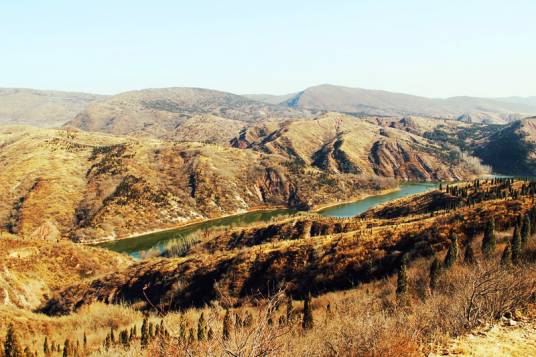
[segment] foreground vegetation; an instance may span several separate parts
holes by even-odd
[[[391,203],[368,212],[363,217],[346,220],[332,220],[311,216],[287,218],[264,225],[197,237],[181,253],[184,258],[152,259],[66,289],[48,301],[43,311],[68,314],[64,316],[49,316],[18,310],[0,311],[3,343],[11,353],[13,346],[30,354],[45,355],[45,336],[48,355],[147,356],[190,355],[308,355],[312,356],[339,355],[415,356],[440,350],[450,339],[501,319],[517,324],[534,316],[536,300],[536,211],[533,200],[536,186],[528,181],[495,179],[445,186],[440,190]],[[210,272],[223,261],[217,257],[225,251],[232,259],[227,263],[230,268],[220,277]],[[297,260],[263,260],[270,252],[277,252],[277,257],[296,255]],[[196,285],[215,292],[210,298],[194,294]],[[291,265],[305,257],[298,253],[302,250],[310,254],[305,266]],[[252,255],[253,270],[237,256]],[[202,280],[203,274],[213,277],[217,283]],[[185,280],[177,279],[177,271],[188,276]],[[254,278],[258,285],[246,285]],[[165,300],[172,295],[176,302]]]

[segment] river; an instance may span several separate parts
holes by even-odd
[[[196,232],[212,229],[219,227],[230,227],[241,226],[256,222],[266,222],[275,217],[292,214],[296,212],[288,209],[280,209],[278,210],[253,212],[221,218],[173,229],[142,235],[136,237],[98,244],[100,246],[114,251],[126,253],[136,259],[140,259],[151,254],[155,255],[164,250],[174,241]],[[402,183],[399,190],[386,194],[373,196],[353,202],[329,207],[318,212],[319,215],[334,217],[350,217],[358,215],[375,206],[400,198],[410,195],[427,191],[437,187],[437,183]]]

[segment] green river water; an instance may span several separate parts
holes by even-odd
[[[256,222],[264,222],[269,221],[274,217],[293,214],[297,212],[286,209],[281,209],[277,210],[252,212],[212,220],[179,228],[173,229],[142,235],[136,237],[98,244],[100,246],[114,251],[126,253],[137,259],[143,258],[149,252],[157,253],[165,250],[167,246],[180,239],[195,232],[213,229],[217,227],[230,227],[241,226]],[[437,183],[401,183],[400,190],[382,195],[377,195],[353,202],[330,207],[320,211],[317,213],[324,216],[339,217],[352,217],[358,215],[375,206],[400,198],[410,195],[427,191],[437,187]]]

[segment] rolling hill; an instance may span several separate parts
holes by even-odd
[[[308,88],[295,94],[279,96],[259,95],[254,97],[269,103],[285,105],[291,108],[303,108],[319,110],[355,113],[366,115],[398,116],[410,115],[449,118],[454,118],[470,122],[505,123],[528,116],[536,114],[536,103],[530,98],[499,98],[455,97],[443,99],[437,99],[384,91],[345,87],[325,84]]]
[[[18,125],[31,125],[39,127],[57,127],[72,119],[81,111],[85,109],[92,103],[104,98],[104,96],[93,94],[53,91],[46,91],[29,89],[9,88],[0,88],[0,124]]]
[[[212,90],[196,88],[165,88],[163,89],[148,89],[123,93],[109,97],[93,104],[79,114],[66,125],[88,131],[97,131],[121,135],[148,135],[153,137],[169,139],[184,139],[180,128],[186,121],[201,117],[204,118],[204,130],[219,133],[219,125],[223,119],[236,121],[232,126],[234,134],[240,122],[243,126],[254,122],[308,116],[309,111],[264,103],[229,93]],[[209,127],[207,118],[213,118],[215,122],[214,128]]]

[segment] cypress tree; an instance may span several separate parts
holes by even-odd
[[[523,221],[521,231],[521,245],[524,246],[526,245],[531,234],[531,226],[530,219],[528,215],[525,215]]]
[[[231,316],[229,310],[226,310],[226,311],[223,322],[223,329],[222,334],[223,340],[229,340],[231,332],[232,326]]]
[[[438,257],[435,257],[430,267],[430,287],[433,291],[437,287],[437,283],[441,272],[441,265],[439,259],[436,258]]]
[[[310,291],[306,296],[304,300],[303,317],[302,326],[304,330],[312,329],[314,325],[312,309],[311,302],[311,296]]]
[[[444,267],[448,269],[449,268],[453,266],[456,262],[458,258],[459,253],[458,240],[457,236],[454,232],[451,237],[451,243],[447,252],[447,254],[444,261]]]
[[[189,335],[188,342],[189,344],[193,344],[195,341],[195,335],[194,330],[195,329],[191,328],[189,330]]]
[[[51,352],[49,347],[48,338],[49,337],[45,336],[43,346],[43,352],[45,356],[49,356]]]
[[[202,312],[199,318],[198,322],[197,337],[198,341],[205,341],[206,339],[206,328],[207,330],[206,322],[204,317],[204,313]]]
[[[63,352],[63,357],[68,357],[72,356],[71,351],[70,340],[68,339],[66,339],[64,343]]]
[[[115,335],[113,327],[110,327],[110,339],[112,344],[115,344],[116,342]]]
[[[6,337],[4,344],[4,357],[23,357],[21,346],[14,328],[13,324],[9,324],[7,332]]]
[[[147,317],[145,317],[142,323],[141,332],[141,344],[142,348],[146,347],[148,345],[149,341],[149,332],[148,321]]]
[[[487,223],[485,229],[484,236],[482,242],[482,251],[485,257],[488,258],[494,253],[496,248],[495,225],[494,218],[491,218]]]
[[[506,245],[501,257],[501,265],[506,266],[510,264],[511,262],[511,248],[510,244],[508,244]]]
[[[516,264],[518,263],[521,256],[521,236],[519,231],[519,227],[517,224],[515,227],[511,244],[512,258],[512,263]]]
[[[468,265],[471,265],[476,263],[476,259],[473,248],[472,247],[472,243],[470,242],[468,242],[466,246],[464,257],[464,263]]]
[[[150,322],[149,325],[148,334],[150,339],[153,339],[154,337],[154,326],[152,322]]]
[[[397,283],[397,287],[396,292],[397,296],[401,296],[405,294],[407,290],[408,281],[407,272],[407,266],[408,258],[406,254],[402,257],[401,262],[401,264],[398,272]]]
[[[87,336],[85,331],[84,330],[83,339],[83,348],[85,353],[87,353]]]

